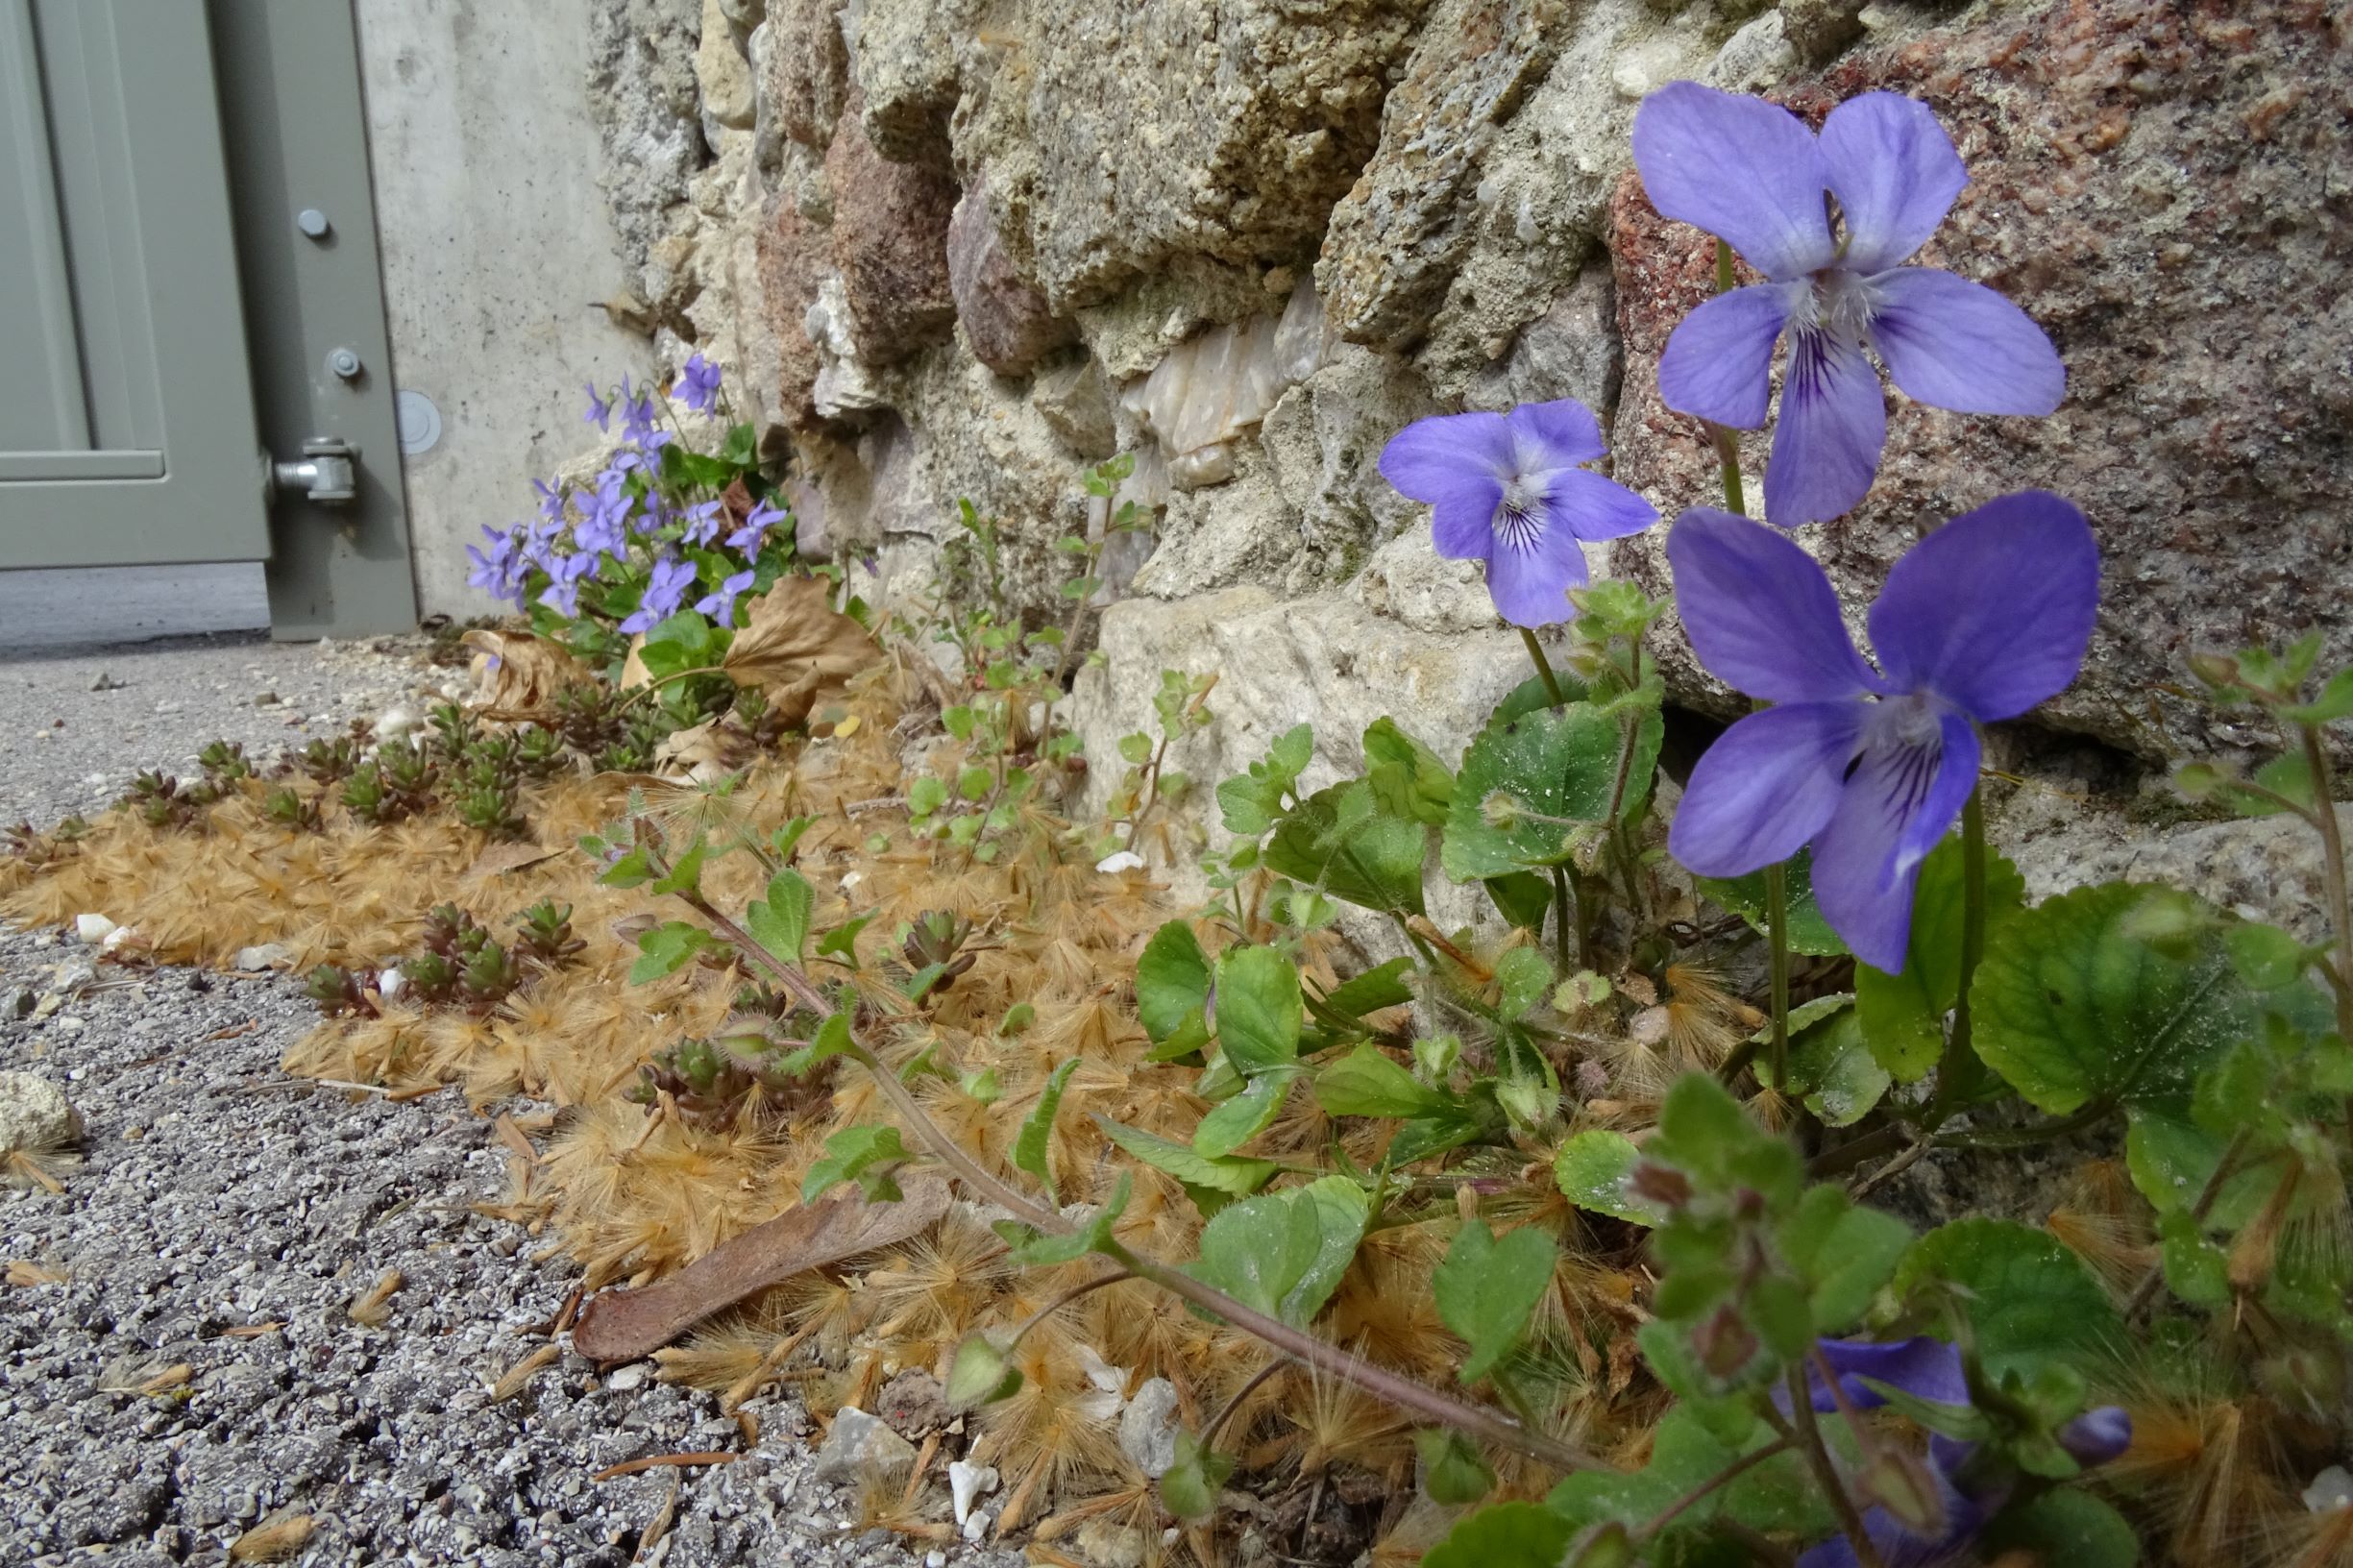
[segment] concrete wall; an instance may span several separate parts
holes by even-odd
[[[478,542],[480,524],[502,524],[531,509],[530,482],[581,447],[582,382],[644,375],[654,361],[650,341],[615,327],[599,303],[624,287],[625,264],[599,179],[602,155],[586,90],[591,9],[579,0],[355,0],[397,384],[427,395],[441,412],[442,435],[433,449],[405,459],[409,523],[423,612],[472,615],[489,610],[490,600],[466,585],[465,544]]]

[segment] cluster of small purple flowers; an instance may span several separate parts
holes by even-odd
[[[1980,724],[2020,715],[2064,689],[2079,670],[2096,620],[2100,559],[2090,527],[2072,503],[2039,490],[1998,497],[1933,531],[1895,566],[1868,619],[1878,667],[1854,650],[1828,577],[1785,530],[1844,515],[1866,497],[1887,430],[1884,396],[1867,348],[1909,398],[1973,414],[2042,415],[2057,407],[2066,378],[2054,347],[2024,312],[1991,289],[1939,269],[1903,264],[1937,230],[1969,178],[1949,138],[1923,104],[1872,92],[1833,109],[1819,133],[1773,103],[1682,82],[1654,92],[1636,114],[1632,148],[1655,208],[1714,234],[1766,280],[1712,298],[1675,328],[1657,371],[1663,402],[1720,429],[1761,428],[1768,416],[1776,345],[1788,342],[1761,525],[1709,506],[1683,511],[1666,545],[1682,622],[1702,664],[1734,689],[1775,705],[1739,720],[1698,763],[1670,829],[1670,849],[1688,870],[1709,877],[1744,876],[1812,846],[1812,884],[1823,913],[1861,960],[1892,971],[1904,963],[1917,869],[1976,788]],[[1569,619],[1566,591],[1587,580],[1581,546],[1639,531],[1658,515],[1641,497],[1582,466],[1604,455],[1599,423],[1581,404],[1566,401],[1421,420],[1390,441],[1380,468],[1404,495],[1433,504],[1434,547],[1446,557],[1483,560],[1499,613],[1524,628]]]
[[[628,636],[650,630],[689,603],[723,626],[732,626],[739,599],[753,586],[769,530],[789,515],[762,499],[738,522],[720,498],[683,502],[653,481],[661,470],[662,449],[680,439],[667,421],[660,388],[633,385],[625,374],[616,390],[588,385],[585,422],[609,434],[618,415],[623,442],[592,482],[577,488],[534,480],[540,501],[535,518],[500,529],[484,525],[484,545],[468,547],[471,584],[528,613],[534,602],[570,621],[582,617],[581,590],[586,583],[640,585],[633,606],[616,628]],[[696,414],[716,418],[723,408],[722,370],[699,353],[691,356],[668,394]],[[705,568],[680,552],[685,546],[712,555],[720,551],[723,546],[741,557],[741,570],[724,571],[707,593],[693,599]]]

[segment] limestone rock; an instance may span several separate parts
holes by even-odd
[[[1389,73],[1430,0],[1145,0],[1115,7],[1089,0],[1040,0],[1021,9],[1017,39],[974,63],[991,74],[943,100],[967,102],[953,123],[958,166],[987,168],[1012,224],[1005,240],[1058,310],[1066,312],[1189,257],[1229,267],[1300,260],[1376,144]],[[870,63],[862,43],[858,76],[879,102]],[[928,8],[898,0],[868,12]]]
[[[1076,1532],[1073,1542],[1080,1556],[1093,1568],[1141,1568],[1146,1559],[1148,1539],[1140,1530],[1099,1516],[1086,1522]]]
[[[847,98],[847,54],[841,28],[841,0],[772,0],[767,26],[772,30],[763,90],[782,136],[821,152],[829,144]]]
[[[61,1150],[78,1141],[82,1131],[82,1118],[56,1086],[31,1073],[0,1070],[0,1156],[20,1151],[35,1155]]]
[[[1316,373],[1287,392],[1267,415],[1261,433],[1272,479],[1295,513],[1299,551],[1282,580],[1287,591],[1304,592],[1343,580],[1356,572],[1377,542],[1404,531],[1418,531],[1426,542],[1425,509],[1398,494],[1377,470],[1379,453],[1391,436],[1417,418],[1439,411],[1419,380],[1394,358],[1342,343]]]
[[[1931,410],[1891,392],[1886,450],[1872,495],[1852,515],[1807,534],[1851,604],[1870,601],[1889,567],[1926,527],[2006,492],[2039,485],[2067,495],[2089,515],[2106,559],[2101,614],[2082,676],[2036,717],[2154,760],[2203,752],[2242,739],[2223,718],[2175,693],[2189,653],[2321,632],[2329,661],[2353,659],[2353,467],[2347,434],[2353,410],[2353,298],[2337,287],[2337,202],[2353,151],[2338,104],[2353,89],[2353,58],[2328,45],[2291,0],[2259,0],[2195,17],[2119,0],[2010,13],[1910,46],[1875,43],[1789,95],[1794,109],[1816,119],[1837,101],[1882,86],[1923,99],[1955,135],[1973,180],[1920,261],[1948,267],[2006,293],[2049,332],[2069,369],[2067,400],[2049,419],[1994,419]],[[1630,177],[1613,207],[1613,241],[1628,373],[1616,431],[1617,474],[1668,513],[1713,497],[1716,463],[1697,424],[1661,406],[1654,389],[1656,358],[1676,322],[1712,291],[1712,241],[1656,217]],[[1614,548],[1618,567],[1664,588],[1655,531]],[[1688,693],[1706,689],[1686,662],[1669,675]]]
[[[860,106],[854,94],[846,109],[825,161],[833,196],[832,249],[849,307],[855,316],[860,355],[871,365],[888,365],[946,335],[957,307],[947,271],[946,233],[957,192],[953,180],[930,167],[884,160],[868,137],[859,120]]]
[[[1810,65],[1824,64],[1864,34],[1861,14],[1867,0],[1781,0],[1779,10],[1784,37],[1803,62]]]
[[[1353,341],[1394,347],[1415,336],[1442,298],[1456,258],[1468,238],[1461,198],[1477,183],[1488,143],[1550,63],[1563,8],[1559,0],[1441,0],[1416,42],[1403,80],[1386,98],[1378,151],[1333,215],[1317,275],[1336,329]]]
[[[1075,363],[1039,375],[1032,387],[1031,404],[1078,455],[1095,462],[1114,457],[1118,449],[1114,391],[1100,362],[1091,355]]]
[[[845,12],[851,37],[851,66],[861,98],[864,131],[884,158],[896,161],[947,164],[947,126],[960,95],[961,47],[981,30],[985,0],[860,0]]]
[[[1042,356],[1072,339],[1073,325],[1053,313],[1043,295],[1021,276],[1002,244],[987,202],[985,177],[967,187],[956,203],[947,227],[946,249],[948,275],[957,313],[975,357],[1002,375],[1026,375]]]
[[[843,1406],[838,1411],[816,1459],[817,1480],[838,1485],[854,1485],[872,1481],[888,1487],[902,1484],[913,1468],[917,1454],[916,1447],[878,1418],[853,1406]]]
[[[625,257],[641,268],[653,245],[669,231],[669,209],[686,199],[687,183],[708,159],[708,149],[700,121],[700,91],[695,69],[704,0],[599,0],[590,9],[590,56],[586,93],[604,149],[598,178],[610,207]]]
[[[749,131],[754,123],[753,79],[744,46],[721,0],[704,0],[699,36],[695,57],[695,73],[700,88],[702,112],[719,126]]]
[[[975,1465],[963,1460],[954,1460],[948,1466],[953,1514],[959,1527],[965,1526],[971,1517],[978,1498],[996,1489],[1001,1479],[995,1467]]]
[[[1492,628],[1498,620],[1480,562],[1447,559],[1437,555],[1426,527],[1408,531],[1377,550],[1347,588],[1352,598],[1372,612],[1422,632],[1455,633]]]
[[[1463,400],[1471,407],[1504,412],[1520,404],[1575,397],[1607,420],[1617,401],[1622,366],[1615,318],[1614,289],[1608,265],[1598,260],[1580,271],[1574,282],[1536,318],[1519,330],[1507,355],[1473,379]]]
[[[1147,1479],[1156,1481],[1174,1466],[1177,1437],[1181,1430],[1176,1385],[1163,1377],[1148,1380],[1126,1404],[1121,1415],[1117,1440],[1122,1454]]]

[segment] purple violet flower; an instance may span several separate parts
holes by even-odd
[[[721,384],[722,370],[699,352],[690,356],[675,386],[681,401],[692,410],[707,415],[713,411]]]
[[[544,520],[551,522],[560,520],[564,511],[568,498],[566,490],[535,478],[532,481],[535,492],[540,496],[539,514]]]
[[[728,535],[726,542],[728,546],[748,557],[756,555],[761,548],[765,531],[773,525],[786,520],[789,514],[763,500],[756,502],[741,526]]]
[[[1980,1445],[1937,1433],[1930,1437],[1926,1479],[1935,1486],[1940,1504],[1938,1525],[1924,1531],[1905,1523],[1884,1507],[1873,1505],[1863,1514],[1864,1529],[1888,1568],[1927,1568],[1958,1559],[1990,1519],[2012,1498],[2017,1477],[2007,1468],[1971,1467]],[[1959,1349],[1949,1343],[1923,1336],[1885,1344],[1831,1339],[1817,1340],[1817,1349],[1832,1370],[1848,1405],[1858,1411],[1889,1403],[1884,1396],[1861,1383],[1866,1377],[1934,1404],[1967,1407],[1972,1403]],[[2085,1412],[2056,1434],[2059,1445],[2087,1469],[2120,1458],[2131,1441],[2131,1419],[2121,1408],[2110,1406]],[[1842,1534],[1817,1544],[1799,1558],[1799,1568],[1857,1568],[1858,1559],[1850,1542]],[[1807,1368],[1814,1410],[1831,1412],[1839,1403],[1815,1367]],[[1786,1413],[1786,1396],[1776,1396]]]
[[[650,389],[633,393],[627,378],[625,374],[620,394],[620,405],[623,416],[625,436],[642,446],[651,446],[660,444],[650,439],[656,431],[659,412]]]
[[[666,558],[655,562],[636,611],[621,623],[619,629],[625,634],[633,635],[649,631],[678,610],[688,590],[696,580],[698,570],[694,563],[674,558]]]
[[[1930,533],[1894,565],[1868,619],[1881,669],[1868,665],[1851,643],[1834,591],[1821,568],[1786,534],[1708,507],[1684,512],[1666,546],[1681,619],[1701,664],[1735,689],[1777,705],[1739,719],[1698,762],[1670,828],[1669,849],[1684,867],[1704,877],[1737,877],[1787,859],[1810,843],[1812,886],[1823,914],[1858,958],[1883,970],[1900,971],[1905,959],[1917,868],[1956,818],[1978,779],[1978,724],[2018,716],[2067,687],[2079,670],[2096,616],[2099,551],[2081,511],[2057,496],[2031,490],[1999,498]]]
[[[601,432],[609,429],[609,422],[612,409],[611,404],[601,396],[598,387],[592,382],[586,384],[588,406],[583,421],[596,425]]]
[[[719,501],[713,500],[697,503],[686,508],[682,515],[687,520],[682,538],[699,547],[708,548],[716,539],[724,522],[723,508]]]
[[[552,559],[547,568],[551,583],[540,596],[539,601],[568,618],[576,618],[579,614],[577,597],[581,580],[595,576],[601,557],[594,553],[577,553]]]
[[[512,600],[519,610],[524,607],[526,564],[522,552],[524,530],[521,526],[503,531],[482,524],[481,527],[489,551],[469,544],[465,551],[474,564],[468,577],[469,584],[500,599]]]
[[[2064,396],[2065,369],[2044,331],[1998,292],[1941,269],[1899,265],[1930,238],[1969,179],[1957,152],[1925,106],[1890,92],[1867,92],[1833,109],[1818,136],[1792,113],[1762,99],[1678,81],[1653,93],[1636,112],[1633,155],[1655,210],[1719,235],[1769,280],[1708,299],[1675,328],[1658,365],[1659,393],[1668,406],[1722,426],[1752,429],[1765,424],[1774,346],[1785,333],[1792,341],[1765,487],[1765,520],[1785,527],[1842,516],[1868,494],[1885,436],[1885,397],[1863,349],[1874,349],[1897,386],[1918,402],[1968,414],[2048,415]],[[1844,233],[1833,230],[1826,198],[1835,198]]]
[[[725,577],[719,590],[699,600],[695,606],[699,612],[709,616],[721,625],[732,628],[734,625],[732,617],[738,597],[751,586],[756,576],[755,571],[748,569]]]
[[[1581,402],[1565,400],[1520,405],[1507,414],[1473,412],[1417,420],[1390,440],[1379,460],[1380,471],[1402,495],[1433,505],[1434,546],[1443,558],[1484,560],[1491,598],[1505,620],[1524,627],[1546,626],[1574,617],[1564,592],[1588,580],[1581,542],[1602,542],[1641,530],[1658,516],[1641,496],[1581,466],[1602,457],[1605,448],[1598,421]]]

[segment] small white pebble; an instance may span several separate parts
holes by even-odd
[[[1141,856],[1130,850],[1123,849],[1111,854],[1096,864],[1096,871],[1103,873],[1114,873],[1143,869],[1146,863]]]
[[[78,939],[86,944],[96,945],[102,943],[118,929],[116,922],[102,914],[85,913],[76,917],[75,927]]]
[[[945,1568],[948,1559],[945,1553],[938,1550],[933,1550],[927,1554],[924,1560],[926,1568]]]

